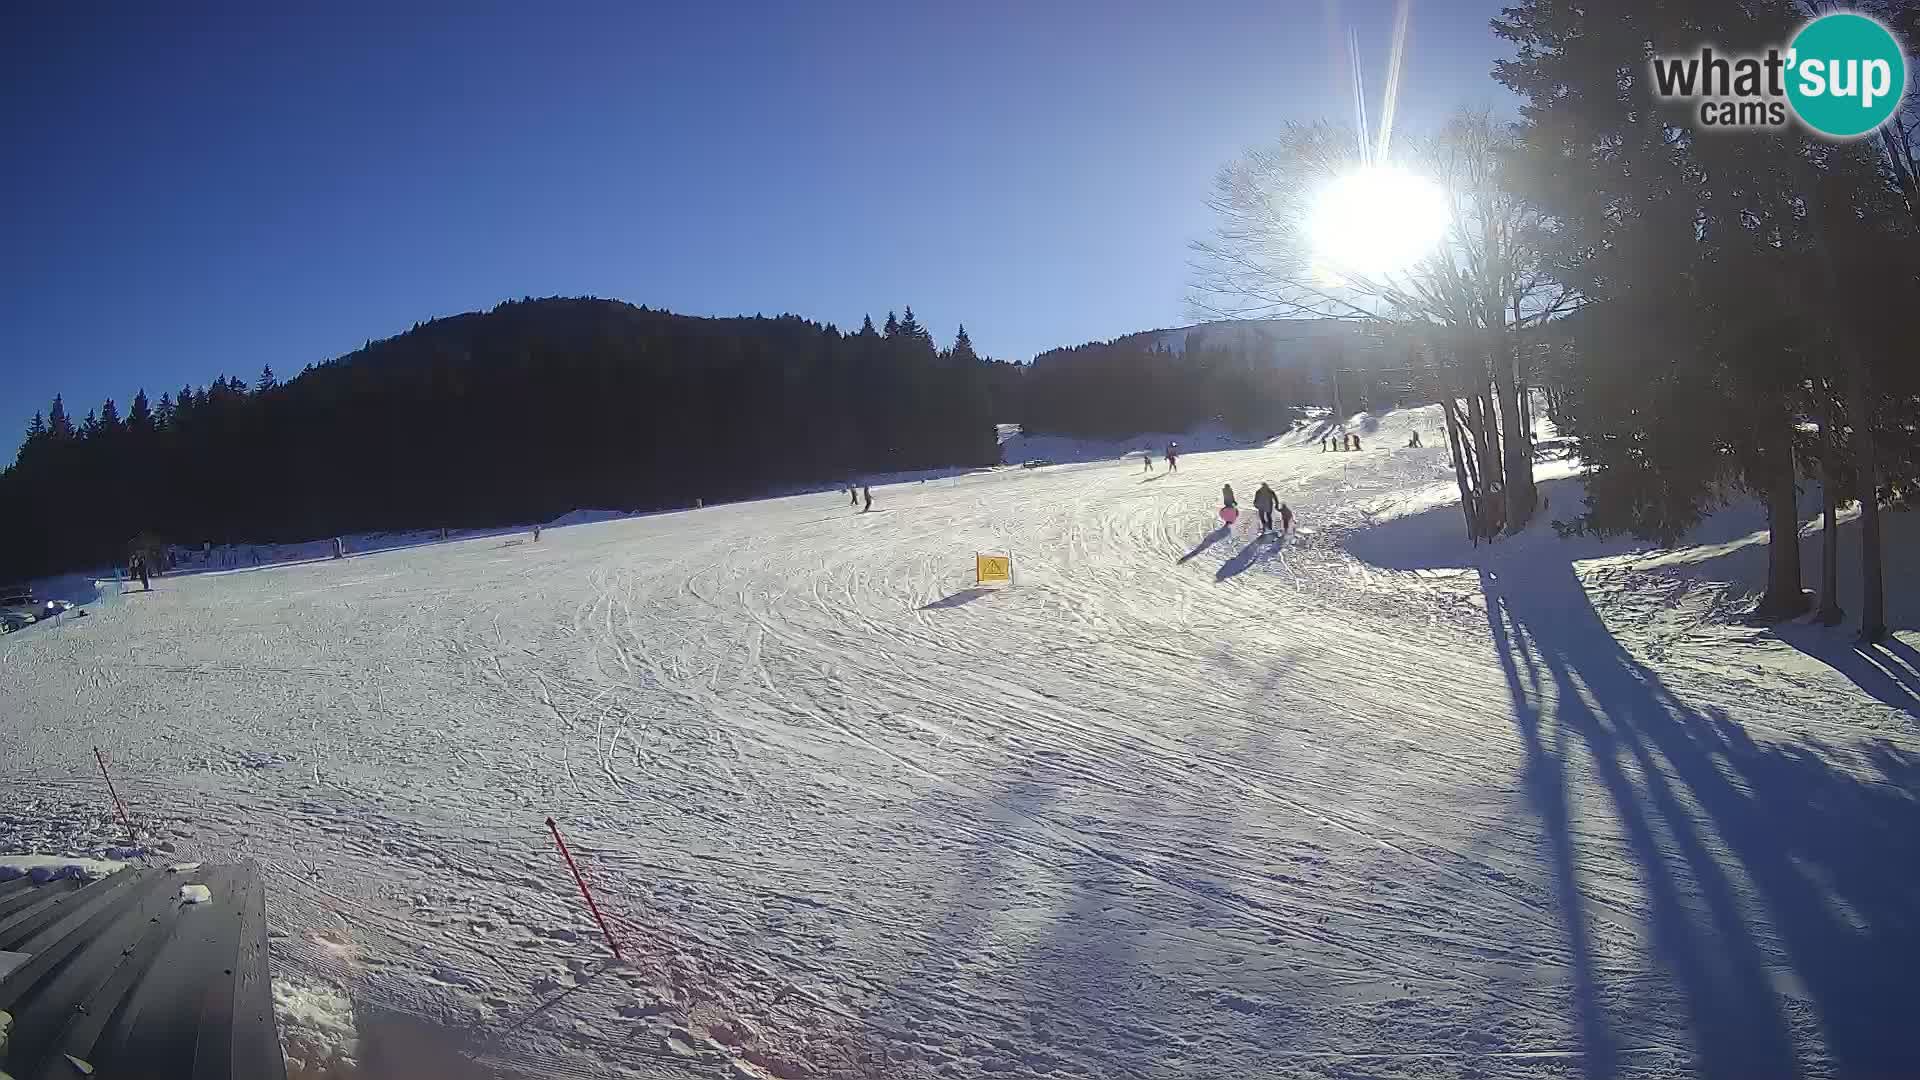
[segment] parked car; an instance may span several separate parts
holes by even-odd
[[[26,605],[15,605],[0,608],[0,631],[9,633],[23,628],[37,621],[39,616],[33,607]]]

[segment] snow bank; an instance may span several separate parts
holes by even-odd
[[[30,854],[0,854],[0,882],[10,881],[24,876],[43,881],[70,878],[85,881],[91,881],[118,871],[129,864],[121,860],[85,858],[60,855]]]
[[[560,516],[546,523],[543,528],[560,528],[575,525],[590,524],[622,519],[632,515],[627,511],[604,509],[576,509]]]

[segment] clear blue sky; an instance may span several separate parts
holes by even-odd
[[[1186,244],[1210,227],[1203,202],[1216,169],[1287,122],[1348,117],[1343,28],[1357,30],[1376,102],[1391,24],[1392,0],[1275,0],[1189,4],[1043,2],[622,5],[433,17],[394,14],[53,19],[14,13],[0,38],[0,456],[8,456],[29,416],[60,391],[77,417],[109,395],[120,403],[228,373],[251,380],[265,363],[284,376],[420,321],[524,295],[592,294],[698,314],[793,312],[850,328],[910,303],[944,344],[963,320],[979,349],[1003,358],[1185,321]],[[1512,108],[1487,72],[1504,48],[1487,27],[1502,0],[1414,0],[1400,128],[1419,128],[1461,105]]]

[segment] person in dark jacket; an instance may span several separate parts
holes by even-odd
[[[150,572],[144,555],[136,553],[132,558],[131,573],[140,579],[143,587],[143,591],[150,591]]]
[[[1169,443],[1166,449],[1165,454],[1169,472],[1177,472],[1177,458],[1179,451],[1178,443]]]
[[[864,503],[863,512],[871,510],[873,501],[871,493],[870,485],[862,485],[862,493],[864,497]]]
[[[1294,515],[1290,508],[1287,504],[1282,503],[1279,508],[1282,525],[1282,534],[1284,536],[1290,533],[1292,520]]]
[[[1257,490],[1253,500],[1260,519],[1262,533],[1271,532],[1273,527],[1273,513],[1278,498],[1268,483],[1263,482]]]
[[[1222,494],[1223,508],[1237,509],[1237,502],[1231,484],[1223,484]]]

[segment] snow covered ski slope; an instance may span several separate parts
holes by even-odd
[[[517,1075],[687,1077],[1859,1076],[1920,1074],[1911,1028],[1920,940],[1920,755],[1912,637],[1850,669],[1772,636],[1722,625],[1751,524],[1728,524],[1716,557],[1647,570],[1630,551],[1536,533],[1479,553],[1465,546],[1431,415],[1410,412],[1362,430],[1365,451],[1324,455],[1310,432],[1257,449],[1183,455],[1177,475],[1132,459],[978,474],[877,488],[871,514],[830,493],[417,547],[346,559],[164,579],[89,618],[0,641],[0,850],[112,843],[90,747],[108,749],[129,809],[174,858],[259,859],[267,872],[276,979],[290,997],[283,1023],[326,1014],[298,1043],[310,1061],[354,1055],[371,1076],[464,1052]],[[1216,528],[1222,482],[1248,498],[1264,479],[1296,510],[1296,534],[1282,543]],[[612,967],[542,824],[551,813],[567,831],[632,963]],[[975,551],[1011,552],[1016,584],[993,591],[971,586]],[[1560,482],[1547,517],[1573,511],[1578,493]],[[1407,424],[1425,424],[1427,450],[1402,449]]]

